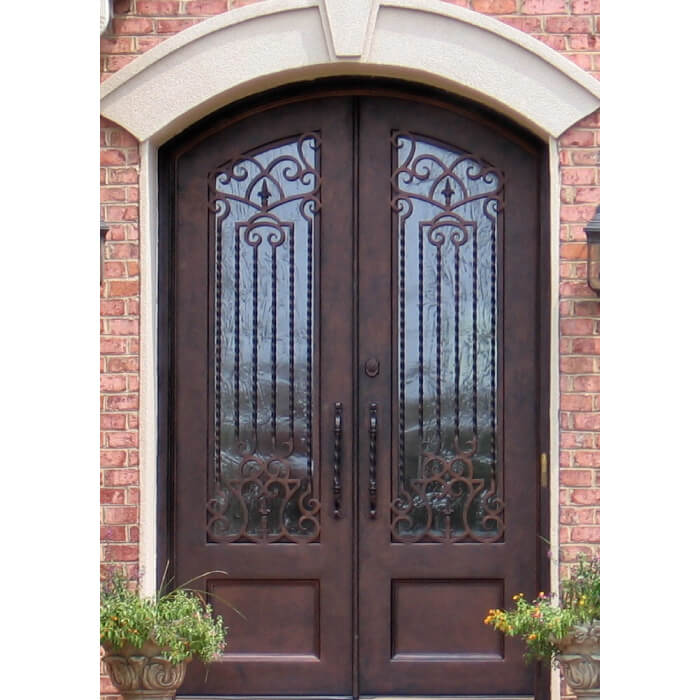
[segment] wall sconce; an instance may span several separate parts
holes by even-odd
[[[589,287],[598,295],[600,295],[600,205],[598,205],[594,216],[584,229],[587,237],[587,279]]]
[[[109,225],[102,221],[100,223],[100,286],[103,282],[103,272],[105,256],[105,245],[106,235],[109,230]]]

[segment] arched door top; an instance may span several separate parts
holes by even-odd
[[[183,31],[141,55],[102,84],[101,113],[142,140],[161,143],[214,110],[245,96],[295,81],[329,76],[368,75],[406,79],[446,89],[453,93],[479,101],[518,121],[539,135],[555,137],[599,107],[599,82],[549,47],[526,34],[492,18],[437,0],[267,0],[217,15]]]

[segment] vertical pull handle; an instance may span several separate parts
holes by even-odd
[[[336,519],[341,518],[341,499],[342,495],[341,474],[341,451],[342,429],[342,403],[336,401],[335,405],[334,426],[334,456],[333,479],[334,509],[333,514]]]
[[[376,451],[377,427],[377,406],[376,402],[371,402],[369,406],[369,456],[370,460],[369,467],[369,514],[372,519],[376,518],[377,495]]]

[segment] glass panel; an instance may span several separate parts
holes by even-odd
[[[315,498],[312,422],[314,321],[313,317],[314,241],[316,234],[319,186],[320,179],[316,167],[318,146],[315,134],[308,134],[232,161],[210,176],[210,205],[215,214],[217,240],[216,411],[216,483],[209,505],[209,538],[219,541],[294,542],[315,540],[319,533],[319,505]]]
[[[503,174],[474,156],[407,133],[396,133],[393,137],[397,167],[392,179],[398,253],[399,455],[396,498],[392,507],[392,537],[399,541],[491,541],[502,536],[502,508],[496,476],[496,426],[497,222],[503,199]]]

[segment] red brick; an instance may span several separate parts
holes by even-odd
[[[100,314],[103,316],[119,316],[124,315],[125,309],[125,303],[121,300],[100,300]]]
[[[124,450],[103,450],[100,454],[100,465],[107,467],[116,467],[126,465],[127,454]]]
[[[110,221],[138,221],[138,206],[106,206],[105,220]]]
[[[472,10],[486,14],[502,14],[515,13],[517,8],[515,0],[473,0]]]
[[[106,410],[124,411],[125,410],[138,410],[139,400],[137,394],[126,394],[122,395],[107,396],[105,402]]]
[[[592,219],[595,212],[595,206],[578,205],[561,205],[561,219],[566,222],[581,223],[586,223]]]
[[[598,203],[600,200],[600,191],[598,187],[592,188],[584,187],[580,187],[576,189],[576,202],[589,202]]]
[[[132,542],[139,542],[140,540],[139,531],[139,527],[137,526],[133,526],[129,528],[129,541]]]
[[[106,280],[117,279],[122,278],[127,276],[127,272],[126,267],[122,261],[111,261],[106,259],[103,265],[103,278]]]
[[[589,376],[581,376],[573,378],[573,387],[575,391],[594,392],[600,391],[600,379],[599,375],[591,375]]]
[[[578,467],[600,467],[600,453],[597,451],[578,451],[574,453],[574,464]]]
[[[136,14],[148,16],[162,16],[177,15],[179,12],[179,2],[176,0],[157,0],[141,1],[137,0],[135,10]]]
[[[560,330],[563,335],[574,336],[582,336],[594,334],[597,322],[593,319],[585,318],[573,318],[571,319],[562,319],[560,322]],[[115,321],[110,322],[114,323]]]
[[[591,556],[593,553],[592,547],[580,546],[567,546],[561,550],[560,560],[564,562],[577,562],[579,555]],[[567,571],[567,575],[571,572]]]
[[[115,504],[120,505],[125,503],[125,493],[123,489],[107,488],[100,489],[100,503],[105,504]]]
[[[593,62],[591,54],[581,53],[575,53],[573,54],[566,54],[566,58],[567,58],[578,66],[584,70],[589,71],[593,68]]]
[[[137,469],[121,468],[119,469],[108,469],[104,471],[104,480],[105,486],[122,486],[138,484],[139,482],[139,474]]]
[[[102,375],[100,378],[100,388],[102,392],[121,392],[126,390],[126,377],[118,375]]]
[[[586,243],[565,243],[560,246],[560,258],[563,260],[587,260],[587,247]]]
[[[109,283],[109,297],[126,297],[139,295],[139,281],[115,281]]]
[[[129,488],[127,492],[127,503],[129,504],[138,505],[140,496],[140,492],[139,488]]]
[[[560,469],[560,484],[563,486],[592,486],[592,474],[589,470],[571,469]]]
[[[160,43],[164,41],[169,37],[165,36],[141,36],[136,38],[136,48],[138,53],[142,53],[149,50]]]
[[[118,545],[109,545],[105,546],[105,561],[120,561],[124,562],[129,561],[138,561],[138,546],[131,544]],[[133,508],[134,512],[137,508]]]
[[[139,368],[139,361],[138,357],[125,357],[123,358],[108,358],[107,363],[107,370],[110,372],[137,372]]]
[[[562,184],[579,185],[589,185],[596,184],[597,174],[597,170],[593,168],[563,168],[561,172]]]
[[[138,183],[139,175],[137,168],[120,168],[112,167],[107,170],[107,176],[110,184],[133,184]]]
[[[567,297],[571,298],[592,297],[596,295],[590,288],[585,280],[585,274],[578,275],[577,273],[576,278],[582,280],[579,282],[564,282],[560,284],[560,295],[565,298]],[[580,266],[585,270],[585,265]]]
[[[553,35],[544,34],[540,35],[536,35],[533,37],[554,49],[558,51],[564,51],[566,48],[566,40],[565,36],[559,35]]]
[[[138,320],[130,319],[109,319],[109,335],[137,335],[139,330],[139,324]]]
[[[126,527],[122,526],[109,526],[100,528],[100,541],[119,542],[126,542]]]
[[[113,203],[122,202],[126,201],[126,189],[122,187],[102,187],[100,193],[100,202]]]
[[[598,165],[600,162],[600,155],[599,150],[575,150],[571,152],[571,159],[574,165]]]
[[[154,22],[150,19],[142,17],[115,17],[112,21],[112,33],[116,35],[130,35],[149,34],[154,32]]]
[[[600,340],[597,336],[596,338],[573,338],[571,351],[576,354],[587,354],[600,355]]]
[[[133,506],[104,506],[104,524],[125,524],[136,523],[137,515],[137,507]]]
[[[117,338],[103,338],[100,339],[101,349],[101,353],[110,355],[113,354],[121,354],[126,352],[126,340]]]
[[[600,531],[599,527],[583,526],[573,527],[571,533],[571,540],[574,542],[600,543]]]
[[[105,70],[109,72],[116,72],[128,64],[136,58],[136,55],[128,54],[123,55],[107,56],[105,59]]]
[[[545,19],[545,31],[549,33],[562,33],[566,34],[579,33],[590,33],[593,29],[593,23],[590,18],[584,17],[577,17],[566,16],[562,17],[549,17]]]
[[[586,34],[574,35],[576,34],[567,36],[569,47],[571,50],[582,51],[598,51],[600,48],[600,40],[598,36],[591,34]]]
[[[545,15],[560,14],[567,14],[567,0],[523,0],[521,7],[521,12],[524,14],[541,14]]]
[[[571,7],[573,14],[583,14],[600,15],[600,0],[572,0]]]
[[[106,148],[103,148],[100,152],[100,165],[105,166],[117,166],[126,164],[126,155],[122,150]]]
[[[531,34],[542,32],[542,18],[538,17],[530,16],[528,17],[500,17],[499,20],[521,31]]]
[[[100,39],[100,50],[101,54],[121,54],[132,53],[134,49],[132,37],[126,36],[118,36],[114,37],[102,36]]]
[[[600,431],[600,415],[597,413],[577,413],[573,415],[574,424],[574,428],[582,430]]]
[[[590,433],[567,432],[562,431],[560,435],[560,447],[564,449],[581,448],[590,448],[594,447],[594,442],[593,437]]]
[[[185,3],[185,12],[189,15],[213,15],[225,12],[228,8],[227,0],[193,0]]]
[[[597,524],[599,520],[599,511],[594,508],[572,507],[562,507],[560,510],[560,522],[563,524],[576,525],[583,524],[588,525]]]
[[[100,417],[100,428],[104,430],[116,430],[125,429],[126,425],[126,416],[117,414],[102,414]]]
[[[560,370],[565,373],[572,374],[589,374],[593,372],[594,366],[593,358],[585,357],[562,357],[560,360]]]
[[[568,130],[560,137],[559,142],[560,147],[585,147],[594,146],[595,142],[595,138],[593,130],[576,128],[573,128]]]
[[[108,246],[110,254],[110,258],[129,259],[138,258],[139,252],[138,246],[132,243],[116,243]]]
[[[589,412],[593,410],[593,397],[589,395],[584,395],[574,394],[572,395],[562,395],[560,399],[560,406],[561,410],[576,412]]]
[[[193,19],[158,19],[156,22],[156,32],[160,34],[177,33],[193,25],[198,23],[199,20]]]
[[[119,431],[117,432],[113,432],[107,433],[107,443],[109,447],[117,448],[122,447],[138,447],[138,433],[135,432]]]

